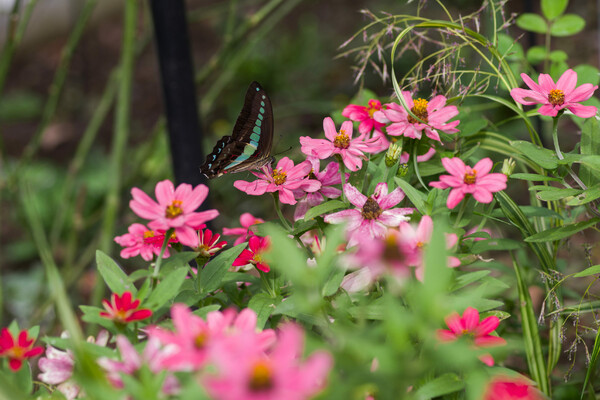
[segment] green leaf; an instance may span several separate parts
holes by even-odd
[[[553,210],[544,207],[528,206],[520,206],[521,213],[526,217],[547,217],[552,218],[563,219],[562,215]],[[502,217],[504,214],[501,209],[495,209],[491,214],[492,217]]]
[[[519,151],[525,156],[542,167],[546,169],[553,169],[557,168],[558,164],[556,156],[553,152],[549,150],[535,145],[529,142],[525,141],[511,141],[510,144]]]
[[[312,219],[317,216],[328,213],[332,212],[332,211],[341,209],[346,207],[346,203],[340,200],[330,200],[309,209],[305,215],[304,220],[307,221]]]
[[[550,53],[549,58],[551,61],[560,63],[561,62],[565,62],[568,58],[568,57],[567,53],[561,50],[555,50]]]
[[[505,239],[501,238],[497,239],[493,238],[493,239],[477,241],[472,245],[471,252],[474,254],[479,254],[485,251],[496,251],[500,250],[504,251],[509,250],[513,250],[521,248],[523,244],[521,242],[509,239]]]
[[[96,254],[96,261],[98,270],[107,285],[113,293],[121,294],[126,291],[130,291],[133,295],[135,297],[137,290],[134,285],[130,282],[129,277],[125,273],[113,259],[103,252],[97,249]]]
[[[275,310],[276,306],[282,302],[282,297],[280,296],[274,298],[265,293],[258,293],[253,296],[248,303],[248,307],[256,312],[257,316],[257,320],[256,327],[261,330],[270,316]]]
[[[176,269],[189,266],[189,262],[197,256],[197,252],[178,252],[180,253],[171,254],[169,258],[163,260],[162,266],[160,272],[162,274],[167,274]]]
[[[474,135],[478,133],[482,130],[488,125],[488,121],[482,118],[481,119],[477,119],[469,121],[463,124],[461,124],[459,136],[466,137]]]
[[[568,4],[568,0],[541,0],[541,9],[543,14],[548,20],[552,20],[562,15],[566,8]]]
[[[427,382],[416,391],[416,399],[421,400],[426,400],[462,390],[465,386],[465,383],[456,374],[448,373]]]
[[[199,288],[201,293],[206,294],[211,292],[220,287],[222,280],[233,262],[246,247],[247,243],[243,243],[222,252],[206,264],[202,270],[199,270],[200,277],[199,282]]]
[[[599,198],[600,198],[600,184],[589,188],[569,201],[568,200],[567,205],[572,206],[576,206],[586,204]]]
[[[600,265],[594,265],[580,272],[573,275],[573,277],[585,277],[593,275],[600,274]]]
[[[553,23],[550,31],[552,36],[562,37],[566,36],[570,36],[578,33],[585,28],[585,20],[581,17],[577,15],[573,14],[566,14],[556,19]]]
[[[584,159],[583,165],[580,167],[579,174],[584,183],[590,186],[600,182],[600,157],[592,155],[600,154],[600,126],[598,122],[595,118],[588,118],[583,125],[580,146],[580,153],[597,158],[594,160],[593,158],[587,161]],[[591,165],[585,163],[590,161],[594,161]]]
[[[589,228],[597,224],[600,220],[600,218],[594,218],[589,220],[554,228],[549,229],[545,231],[541,232],[535,234],[525,238],[525,241],[530,242],[542,242],[558,240],[568,237],[576,233]]]
[[[536,193],[536,197],[541,200],[546,201],[555,201],[568,197],[577,195],[583,192],[579,189],[561,188],[551,187],[545,187],[545,189],[541,190]]]
[[[547,31],[548,27],[546,22],[540,15],[529,13],[524,13],[519,16],[516,21],[517,26],[522,29],[525,30],[543,34]]]
[[[577,86],[585,83],[589,83],[593,85],[598,85],[600,82],[600,71],[595,67],[591,65],[587,64],[580,64],[572,69],[577,73]],[[593,120],[597,122],[597,120],[590,118],[589,120]]]
[[[547,50],[545,46],[532,46],[527,52],[527,61],[532,64],[534,65],[542,63],[546,58],[547,56]]]
[[[589,362],[587,366],[586,374],[584,382],[582,389],[581,397],[579,398],[583,399],[586,390],[589,390],[590,394],[590,398],[594,399],[596,398],[593,386],[591,383],[594,377],[596,371],[596,367],[600,353],[600,330],[598,330],[596,336],[592,353],[591,354]]]
[[[150,308],[156,310],[162,306],[168,301],[176,296],[188,273],[188,267],[181,267],[169,273],[156,287],[152,292],[146,301],[145,306]]]
[[[425,203],[426,195],[416,189],[412,186],[406,181],[400,178],[396,177],[395,180],[396,184],[402,189],[408,198],[421,214],[425,215]]]
[[[510,175],[511,180],[512,179],[517,179],[529,181],[549,181],[562,182],[562,179],[552,177],[543,175],[528,173],[516,173]]]
[[[476,271],[464,274],[457,277],[454,285],[451,290],[452,292],[464,287],[474,282],[478,281],[482,279],[492,272],[489,270],[479,270],[481,271]]]
[[[317,221],[313,219],[307,221],[303,220],[299,220],[294,223],[293,229],[291,233],[294,236],[300,236],[306,232],[314,228],[318,225]]]
[[[331,296],[337,292],[345,275],[345,268],[333,268],[330,273],[330,275],[326,281],[323,287],[322,292],[322,296],[326,297],[327,296]]]

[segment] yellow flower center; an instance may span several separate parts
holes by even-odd
[[[308,173],[307,177],[310,179],[317,180],[317,178],[315,174],[314,173],[314,169],[310,169],[312,170]]]
[[[334,146],[341,149],[346,149],[348,148],[350,143],[350,139],[348,135],[346,134],[344,129],[341,129],[334,140]]]
[[[383,211],[380,207],[376,200],[371,197],[369,197],[363,206],[361,214],[364,219],[372,220],[376,219],[380,216]]]
[[[554,89],[550,91],[548,96],[548,100],[553,106],[562,105],[564,104],[565,96],[564,92],[558,89]]]
[[[195,337],[194,344],[197,349],[201,349],[205,347],[207,339],[207,335],[205,332],[201,332]]]
[[[7,354],[9,358],[16,359],[23,359],[24,357],[25,351],[26,349],[22,347],[18,346],[11,347],[13,348],[8,349]]]
[[[281,185],[286,182],[287,173],[283,171],[280,170],[282,169],[275,169],[277,170],[273,171],[273,177],[275,184],[280,185]]]
[[[261,255],[261,254],[256,253],[253,257],[253,262],[255,262],[257,264],[262,262],[263,260],[262,256]]]
[[[155,236],[155,234],[153,230],[149,230],[144,232],[143,237],[144,239],[151,238]]]
[[[418,241],[416,245],[418,248],[422,248],[423,247],[425,243],[420,241]]]
[[[267,362],[263,361],[259,361],[255,363],[252,369],[249,385],[250,389],[254,391],[258,391],[267,390],[271,388],[273,384],[272,379],[272,374],[271,369]]]
[[[166,218],[173,219],[182,214],[183,212],[181,205],[182,207],[182,201],[178,200],[173,200],[171,205],[167,206],[165,214]]]
[[[464,179],[464,183],[469,184],[474,184],[476,180],[477,171],[475,170],[473,170],[470,172],[465,173]]]
[[[420,98],[415,100],[414,101],[414,105],[411,109],[412,113],[425,123],[428,123],[428,113],[427,111],[428,101],[424,99]],[[411,123],[422,123],[410,115],[409,115],[407,120]]]
[[[379,111],[381,108],[381,106],[378,106],[376,102],[372,100],[370,102],[369,100],[368,106],[366,109],[367,113],[368,111],[369,118],[373,118],[373,116],[374,112]]]

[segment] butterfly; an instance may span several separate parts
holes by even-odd
[[[259,168],[274,161],[274,158],[270,155],[273,138],[273,128],[274,124],[271,101],[263,88],[256,82],[252,82],[247,90],[243,107],[238,117],[231,136],[225,136],[218,141],[204,163],[200,168],[201,173],[210,179],[228,173],[240,172]]]

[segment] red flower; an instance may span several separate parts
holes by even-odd
[[[209,258],[226,246],[227,242],[225,241],[220,241],[220,235],[215,233],[208,229],[204,230],[198,230],[198,236],[199,240],[198,245],[193,247],[194,250],[204,257],[208,257]]]
[[[522,378],[495,377],[488,383],[483,399],[486,400],[540,400],[544,399],[541,393],[532,385],[526,380]]]
[[[18,371],[21,367],[25,359],[37,356],[42,353],[44,349],[41,346],[33,347],[34,339],[28,337],[28,332],[24,330],[20,332],[16,341],[14,336],[7,328],[3,328],[0,332],[0,357],[8,357],[10,370]]]
[[[235,259],[231,266],[243,266],[251,264],[261,271],[266,272],[270,272],[270,266],[263,261],[263,253],[269,249],[270,245],[270,241],[268,237],[252,236],[249,240],[249,249],[246,249]]]
[[[450,330],[438,330],[438,338],[442,341],[448,342],[456,340],[461,336],[468,336],[473,338],[475,347],[489,347],[507,344],[505,340],[499,337],[490,335],[499,325],[499,318],[495,316],[490,316],[481,321],[477,310],[469,306],[464,312],[462,317],[455,312],[448,316],[445,320]],[[491,355],[487,354],[479,357],[486,365],[491,366],[495,363]]]
[[[134,321],[142,320],[148,318],[152,315],[152,311],[149,309],[139,309],[140,302],[139,298],[132,302],[132,292],[126,291],[120,296],[115,293],[112,294],[110,303],[108,300],[104,299],[102,303],[106,311],[101,311],[100,316],[111,319],[117,323],[121,323],[122,324]]]

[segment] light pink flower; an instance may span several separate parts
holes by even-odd
[[[173,332],[157,327],[148,328],[149,337],[157,337],[169,352],[161,361],[162,367],[172,371],[195,370],[205,365],[209,355],[209,349],[221,340],[229,336],[251,334],[255,336],[255,343],[260,351],[264,350],[274,342],[275,332],[269,329],[256,333],[256,313],[250,309],[245,309],[238,313],[230,308],[224,312],[216,311],[209,312],[205,320],[193,314],[185,304],[175,304],[171,309],[171,315],[175,331]]]
[[[252,236],[249,240],[248,245],[249,249],[244,249],[240,255],[236,258],[232,264],[233,267],[243,266],[251,264],[261,271],[266,272],[270,272],[270,266],[263,261],[263,253],[269,250],[270,246],[270,241],[268,237]]]
[[[436,153],[435,148],[431,147],[427,152],[421,155],[417,155],[417,162],[424,162],[430,160],[435,154]],[[403,152],[399,159],[399,163],[402,164],[406,164],[410,161],[410,156],[408,152]]]
[[[522,79],[531,90],[517,88],[511,89],[511,95],[516,102],[524,105],[543,104],[538,110],[539,114],[555,117],[561,109],[566,108],[574,114],[583,118],[588,118],[594,116],[598,110],[593,106],[585,106],[578,103],[589,99],[598,87],[588,83],[576,87],[577,79],[577,73],[571,69],[567,69],[555,84],[553,80],[548,74],[540,74],[538,80],[539,84],[534,82],[529,76],[523,73],[521,75]]]
[[[367,158],[363,153],[374,153],[380,151],[378,141],[380,140],[378,137],[366,140],[364,139],[365,135],[363,134],[356,138],[352,139],[353,126],[351,121],[347,121],[343,122],[340,131],[338,132],[332,119],[328,117],[323,120],[324,133],[327,139],[314,139],[308,136],[300,137],[301,149],[303,153],[309,156],[313,156],[319,159],[325,159],[335,154],[339,154],[347,168],[352,171],[358,171],[362,166],[362,160]]]
[[[379,183],[376,187],[373,195],[368,197],[359,192],[356,188],[349,184],[344,184],[344,192],[349,201],[358,208],[345,210],[325,216],[324,220],[328,223],[340,223],[347,222],[346,229],[349,235],[348,246],[352,246],[360,242],[369,238],[382,238],[386,235],[387,227],[393,227],[398,226],[400,222],[408,220],[407,214],[412,214],[413,208],[392,208],[403,200],[405,196],[403,191],[398,187],[388,195],[388,188],[386,183]]]
[[[456,341],[460,336],[465,336],[472,339],[475,347],[492,347],[506,344],[505,340],[496,336],[490,335],[499,325],[499,318],[495,316],[490,316],[480,321],[479,311],[469,306],[464,312],[462,318],[456,311],[444,319],[450,330],[437,330],[439,340],[446,342]],[[479,357],[487,366],[492,366],[494,361],[491,355],[487,354]]]
[[[262,168],[263,173],[251,172],[260,179],[250,182],[239,180],[234,182],[234,187],[250,195],[261,195],[267,192],[279,192],[279,198],[282,203],[289,204],[296,204],[294,193],[298,194],[302,192],[314,192],[320,189],[321,183],[317,180],[306,178],[311,169],[311,165],[307,160],[295,166],[292,160],[287,157],[283,157],[278,163],[274,171],[269,163]]]
[[[204,223],[217,217],[220,213],[214,209],[199,212],[195,211],[207,197],[209,187],[201,184],[192,189],[190,184],[181,184],[175,189],[172,182],[167,179],[158,183],[155,188],[156,202],[140,189],[134,187],[131,192],[134,199],[130,201],[130,207],[141,218],[152,220],[148,225],[151,229],[166,231],[170,228],[174,228],[177,238],[183,245],[192,246],[197,242],[196,230]]]
[[[533,383],[524,378],[520,377],[517,378],[504,376],[495,376],[487,385],[483,399],[484,400],[543,400],[547,398],[533,385]]]
[[[404,136],[408,138],[421,139],[423,131],[429,138],[441,142],[438,131],[440,131],[450,134],[458,132],[456,128],[460,121],[456,120],[448,123],[448,120],[458,115],[458,109],[454,106],[446,106],[446,98],[441,95],[436,96],[430,101],[420,98],[413,101],[411,93],[407,91],[402,91],[403,97],[412,113],[426,123],[423,123],[409,115],[402,105],[395,103],[391,103],[387,104],[385,109],[377,112],[374,115],[375,120],[384,124],[391,123],[386,130],[387,134],[394,136]]]
[[[142,224],[134,223],[128,227],[128,233],[114,238],[115,242],[123,247],[120,253],[121,258],[130,258],[139,255],[146,261],[151,261],[154,255],[159,256],[164,239],[165,231],[156,231],[149,229]],[[169,240],[169,244],[163,254],[163,258],[167,258],[170,256],[169,249],[171,243],[177,243],[178,241],[174,235]]]
[[[98,364],[107,371],[107,376],[112,385],[119,389],[125,387],[121,375],[122,374],[134,376],[137,371],[144,365],[148,366],[151,372],[158,373],[163,370],[163,359],[168,356],[167,352],[161,351],[159,339],[151,338],[147,341],[142,354],[140,355],[126,337],[122,335],[118,335],[116,339],[117,347],[121,356],[121,361],[114,360],[106,357],[102,357],[98,359]],[[162,392],[167,395],[173,395],[178,393],[180,388],[178,381],[173,375],[167,373],[162,388]]]
[[[466,194],[472,194],[476,201],[483,203],[490,203],[493,198],[492,193],[506,189],[507,176],[501,173],[489,173],[494,165],[490,158],[485,158],[479,161],[473,168],[466,166],[460,158],[454,158],[443,158],[442,163],[445,168],[451,175],[440,175],[440,181],[431,182],[430,186],[442,189],[452,187],[447,200],[447,207],[453,209],[463,199]]]
[[[315,179],[321,182],[321,188],[317,191],[310,193],[306,193],[306,196],[300,200],[296,206],[294,214],[294,220],[302,219],[309,209],[323,202],[325,198],[333,199],[341,196],[341,190],[332,186],[341,183],[341,175],[339,171],[339,164],[335,162],[330,162],[323,171],[320,171],[320,160],[314,157],[306,157],[312,166],[312,168],[308,175],[311,179]],[[349,178],[349,173],[345,173],[345,180]],[[296,197],[301,197],[304,193],[300,193]]]
[[[400,248],[404,255],[402,258],[406,266],[415,267],[415,275],[418,280],[423,281],[424,277],[424,271],[423,252],[426,245],[430,242],[433,231],[433,222],[430,216],[424,215],[421,219],[416,229],[409,223],[405,222],[401,222],[399,228]],[[448,249],[452,248],[457,243],[458,239],[457,234],[446,234],[446,244]],[[460,261],[457,257],[448,256],[448,267],[454,268],[460,266]]]
[[[333,362],[331,355],[324,351],[316,351],[302,363],[303,343],[303,331],[296,325],[289,323],[280,329],[276,345],[266,353],[255,347],[255,338],[250,335],[241,335],[234,341],[222,342],[212,348],[213,359],[218,371],[216,375],[207,375],[203,381],[210,395],[216,400],[303,400],[311,398],[325,387],[327,376]]]
[[[193,248],[194,251],[198,252],[200,256],[210,258],[228,244],[226,241],[220,241],[220,235],[215,233],[208,229],[203,230],[198,230],[198,243]]]
[[[249,213],[244,213],[240,216],[240,220],[241,228],[223,228],[223,234],[227,236],[240,236],[234,241],[233,245],[235,246],[244,242],[248,240],[250,236],[255,235],[250,228],[254,225],[266,222],[263,219],[256,217]]]
[[[70,350],[62,351],[48,345],[46,349],[45,357],[41,357],[38,362],[38,366],[41,372],[37,377],[43,382],[50,385],[57,385],[56,389],[60,391],[68,400],[72,400],[76,398],[80,391],[80,387],[71,379],[75,361],[74,356]],[[109,338],[109,334],[105,329],[98,333],[97,339],[91,336],[87,338],[87,342],[95,344],[99,346],[106,346]],[[65,332],[60,336],[64,338],[68,337]]]

